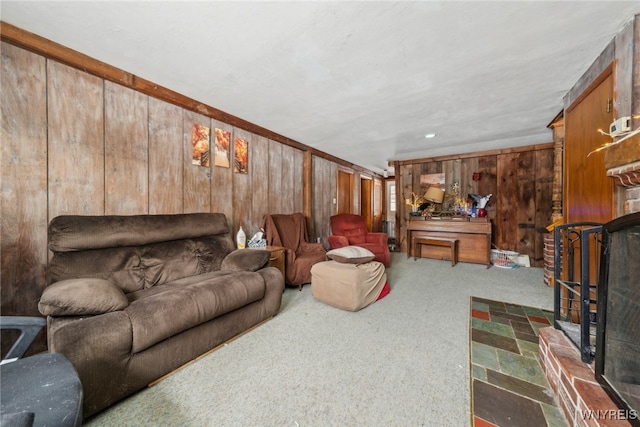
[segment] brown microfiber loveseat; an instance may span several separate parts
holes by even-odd
[[[63,353],[79,372],[84,394],[84,416],[88,417],[120,399],[133,393],[166,374],[277,313],[280,308],[285,279],[275,267],[265,267],[271,254],[263,250],[235,249],[224,213],[200,213],[196,214],[122,216],[62,216],[54,218],[49,225],[49,248],[53,253],[48,272],[48,285],[39,301],[39,311],[48,317],[48,351]]]

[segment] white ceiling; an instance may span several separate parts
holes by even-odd
[[[640,10],[640,2],[580,1],[481,1],[363,2],[349,1],[249,2],[185,1],[99,2],[0,1],[2,20],[285,136],[381,174],[390,160],[405,160],[550,142],[552,137],[547,125],[562,109],[564,95],[617,34]],[[424,139],[427,132],[436,132],[437,138]]]

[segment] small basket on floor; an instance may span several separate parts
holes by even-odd
[[[491,249],[491,263],[495,266],[501,268],[514,268],[518,267],[517,261],[519,256],[518,252],[495,249]]]

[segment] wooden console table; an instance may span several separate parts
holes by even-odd
[[[411,217],[407,222],[407,257],[412,256],[414,249],[411,244],[413,237],[437,237],[458,239],[458,261],[483,264],[490,268],[490,262],[492,227],[491,223],[487,218],[470,220],[469,218],[452,220],[448,219],[434,220],[421,217]],[[444,247],[430,246],[420,246],[421,257],[440,259],[449,259],[449,249]]]

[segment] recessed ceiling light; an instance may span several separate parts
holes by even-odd
[[[437,135],[434,133],[427,133],[426,135],[425,133],[425,138],[433,138]]]

